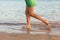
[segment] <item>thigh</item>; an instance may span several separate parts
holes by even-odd
[[[25,11],[26,17],[30,16],[29,9],[27,6]]]
[[[26,7],[25,13],[26,15],[30,15],[34,13],[34,7]]]
[[[34,13],[34,7],[28,7],[28,12],[31,13],[29,14]]]

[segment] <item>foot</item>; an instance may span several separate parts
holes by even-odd
[[[51,31],[51,26],[47,20],[46,20],[43,22],[47,25],[47,29],[45,30]]]
[[[48,23],[47,27],[46,31],[47,30],[51,31],[51,25],[49,24]]]
[[[46,20],[44,20],[43,23],[46,23],[44,24],[48,25],[48,21]]]
[[[47,20],[46,20],[43,22],[47,25],[48,29],[46,30],[51,30],[51,26]]]
[[[30,31],[30,28],[27,28],[27,32],[29,35]]]

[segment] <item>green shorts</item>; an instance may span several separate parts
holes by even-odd
[[[36,5],[36,0],[25,0],[26,4],[26,6],[31,7]]]

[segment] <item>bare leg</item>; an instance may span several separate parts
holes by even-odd
[[[38,15],[36,14],[31,13],[33,14],[31,16],[39,20],[40,20],[47,25],[49,31],[51,28],[51,27],[47,20],[45,20]]]
[[[47,25],[48,25],[48,21],[39,16],[39,15],[32,13],[32,15],[31,16],[41,21]]]
[[[27,15],[27,29],[28,29],[27,31],[29,34],[30,30],[30,15]]]
[[[31,16],[41,21],[47,25],[48,25],[48,21],[39,16],[40,15],[34,14],[34,7],[28,7],[29,12],[30,16]]]
[[[31,16],[41,21],[47,25],[48,25],[48,27],[49,31],[51,27],[50,26],[47,20],[43,19],[43,18],[36,14],[34,14],[33,10],[34,12],[34,8],[33,7],[29,7],[31,8],[28,8],[30,16]]]
[[[28,12],[28,9],[26,9],[26,13],[27,25],[27,32],[30,33],[30,16]]]

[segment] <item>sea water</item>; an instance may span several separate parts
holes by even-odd
[[[25,1],[0,1],[0,23],[23,23],[21,22],[25,23],[26,21],[25,10],[26,6]],[[34,13],[49,21],[59,21],[60,19],[60,1],[37,1],[37,5],[33,8],[35,8]],[[17,25],[19,26],[13,25],[0,25],[0,31],[9,32],[14,32],[12,33],[17,32],[21,32],[21,31],[17,29],[21,29],[22,26]],[[31,16],[31,21],[33,21],[37,22],[38,20],[32,17]],[[14,29],[9,29],[12,28]],[[13,30],[16,29],[18,30]]]
[[[0,22],[26,22],[25,10],[26,6],[25,1],[0,1]],[[60,18],[60,13],[59,15],[60,11],[60,1],[37,1],[37,5],[33,8],[35,8],[34,12],[35,11],[34,13],[49,21],[57,21],[58,20],[59,22]],[[39,21],[31,17],[31,21],[35,21],[33,20],[37,21]]]

